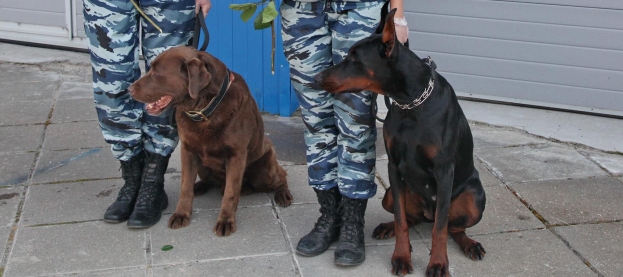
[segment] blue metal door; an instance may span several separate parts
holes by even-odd
[[[279,16],[275,20],[275,34],[276,38],[275,61],[275,73],[271,73],[271,52],[272,48],[271,41],[272,34],[270,28],[258,31],[253,29],[253,19],[246,23],[240,19],[240,12],[229,9],[230,3],[239,4],[251,2],[250,0],[219,0],[211,2],[213,6],[206,20],[210,35],[210,43],[207,51],[224,62],[230,69],[242,75],[246,82],[261,111],[284,116],[291,116],[298,107],[298,101],[291,86],[289,75],[289,65],[285,59],[282,45],[280,28],[281,24]],[[282,0],[276,0],[276,5],[280,4]]]

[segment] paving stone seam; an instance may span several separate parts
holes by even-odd
[[[551,227],[552,225],[536,210],[522,197],[520,195],[517,191],[512,188],[511,184],[503,180],[489,168],[490,164],[488,163],[482,163],[485,161],[478,157],[478,159],[487,170],[494,174],[494,176],[500,180],[507,190],[509,190],[521,203],[533,213],[533,215],[545,225],[545,229],[549,231],[566,245],[589,269],[597,274],[601,277],[603,276],[585,257],[571,246],[570,243],[555,231],[555,227]]]
[[[293,246],[288,230],[287,232],[287,227],[281,218],[280,212],[280,208],[278,208],[273,198],[270,199],[272,211],[276,219],[286,245],[286,249],[288,249],[288,256],[291,262],[296,276],[301,277],[303,276],[300,266],[299,262],[294,252]]]
[[[615,151],[607,151],[595,148],[581,143],[569,141],[564,141],[550,137],[543,136],[535,134],[523,129],[513,126],[506,126],[489,124],[484,122],[473,120],[468,120],[469,124],[474,124],[486,127],[491,127],[511,131],[522,132],[534,138],[542,139],[558,145],[558,146],[562,145],[571,146],[577,150],[580,148],[603,153],[623,155],[623,152]]]
[[[615,178],[617,178],[623,176],[623,172],[622,174],[615,174],[612,172],[611,172],[605,167],[592,157],[589,153],[582,151],[577,151],[579,154],[583,156],[590,161],[596,165],[611,176]]]
[[[594,267],[588,259],[587,259],[578,251],[561,235],[556,231],[556,228],[552,228],[548,230],[555,236],[559,239],[583,262],[586,266],[600,277],[604,277],[604,273],[603,275],[598,269]]]
[[[206,259],[187,261],[183,261],[164,263],[158,263],[154,264],[149,268],[157,268],[173,266],[182,266],[194,264],[206,264],[216,262],[228,261],[239,260],[250,258],[273,257],[289,256],[289,252],[276,252],[274,253],[254,254],[250,255],[234,256],[219,258],[210,259]]]
[[[67,183],[68,184],[86,182],[96,181],[109,180],[119,180],[123,178],[119,177],[108,177],[106,178],[88,178],[80,179],[68,180],[64,180],[45,182],[32,182],[32,179],[30,185],[31,186],[42,186],[46,185],[63,184]]]
[[[120,274],[129,271],[137,269],[143,269],[147,270],[147,267],[143,266],[129,266],[125,267],[118,267],[101,269],[82,271],[67,272],[50,274],[36,275],[31,275],[27,277],[63,277],[68,276],[85,275],[103,273],[109,273]]]
[[[18,224],[21,214],[25,200],[27,192],[27,186],[19,186],[23,188],[20,196],[20,200],[15,214],[14,221],[11,225],[11,230],[8,237],[6,242],[2,259],[0,262],[0,273],[4,274],[12,248],[13,247],[15,238],[17,234]]]

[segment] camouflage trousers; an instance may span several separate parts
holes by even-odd
[[[322,70],[341,61],[354,43],[370,35],[379,23],[382,1],[358,2],[327,1],[311,2],[301,2],[290,0],[283,0],[281,8],[282,35],[285,55],[290,65],[291,80],[301,107],[303,120],[306,125],[305,136],[309,183],[314,189],[327,190],[337,186],[343,196],[356,199],[367,199],[375,195],[377,187],[374,181],[376,153],[375,143],[377,134],[374,117],[371,111],[371,92],[349,93],[333,95],[325,91],[312,88],[309,85],[315,82],[313,77]]]
[[[113,154],[117,159],[126,161],[144,150],[165,156],[172,153],[178,142],[178,135],[174,120],[174,110],[171,109],[159,116],[152,116],[144,112],[144,104],[136,101],[129,94],[127,88],[142,75],[139,66],[139,43],[146,62],[146,69],[157,55],[171,47],[186,44],[191,37],[194,29],[194,18],[195,0],[137,0],[143,11],[162,29],[162,33],[142,18],[129,0],[84,0],[85,33],[89,43],[92,64],[94,99],[99,122],[105,141],[110,144]]]

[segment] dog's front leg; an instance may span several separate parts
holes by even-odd
[[[393,274],[402,276],[413,272],[413,268],[411,260],[411,248],[409,236],[409,229],[406,217],[406,203],[407,185],[401,179],[395,165],[390,162],[388,168],[392,194],[393,198],[394,228],[395,237],[396,237],[395,249],[391,259],[392,265],[392,272]]]
[[[186,144],[182,143],[181,150],[181,162],[182,168],[180,196],[177,205],[175,213],[169,218],[168,226],[173,229],[183,228],[190,224],[190,218],[192,211],[192,206],[194,194],[194,186],[200,165],[200,158],[190,150]]]
[[[226,161],[226,182],[220,211],[217,222],[214,228],[214,231],[217,236],[228,236],[236,231],[235,215],[237,208],[242,186],[242,181],[246,167],[247,153],[236,153]]]
[[[433,173],[437,183],[436,202],[436,207],[434,223],[432,233],[432,240],[431,257],[426,272],[427,277],[437,276],[446,277],[450,277],[449,268],[449,264],[447,254],[448,224],[449,209],[451,202],[454,173],[454,164],[436,165]]]

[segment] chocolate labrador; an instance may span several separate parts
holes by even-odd
[[[176,109],[175,116],[180,136],[182,173],[180,196],[175,213],[169,218],[168,227],[175,229],[184,227],[190,224],[193,196],[204,193],[210,187],[220,187],[223,197],[220,211],[214,231],[217,236],[228,236],[236,231],[235,215],[240,197],[242,191],[275,192],[274,199],[276,203],[284,207],[290,205],[293,199],[288,187],[285,170],[278,164],[272,142],[265,136],[262,118],[257,105],[241,75],[229,70],[224,63],[208,53],[189,47],[179,46],[168,50],[159,55],[151,64],[151,68],[147,74],[134,83],[129,89],[133,98],[146,104],[145,109],[150,115],[157,115],[172,107]],[[195,182],[198,175],[200,180]]]

